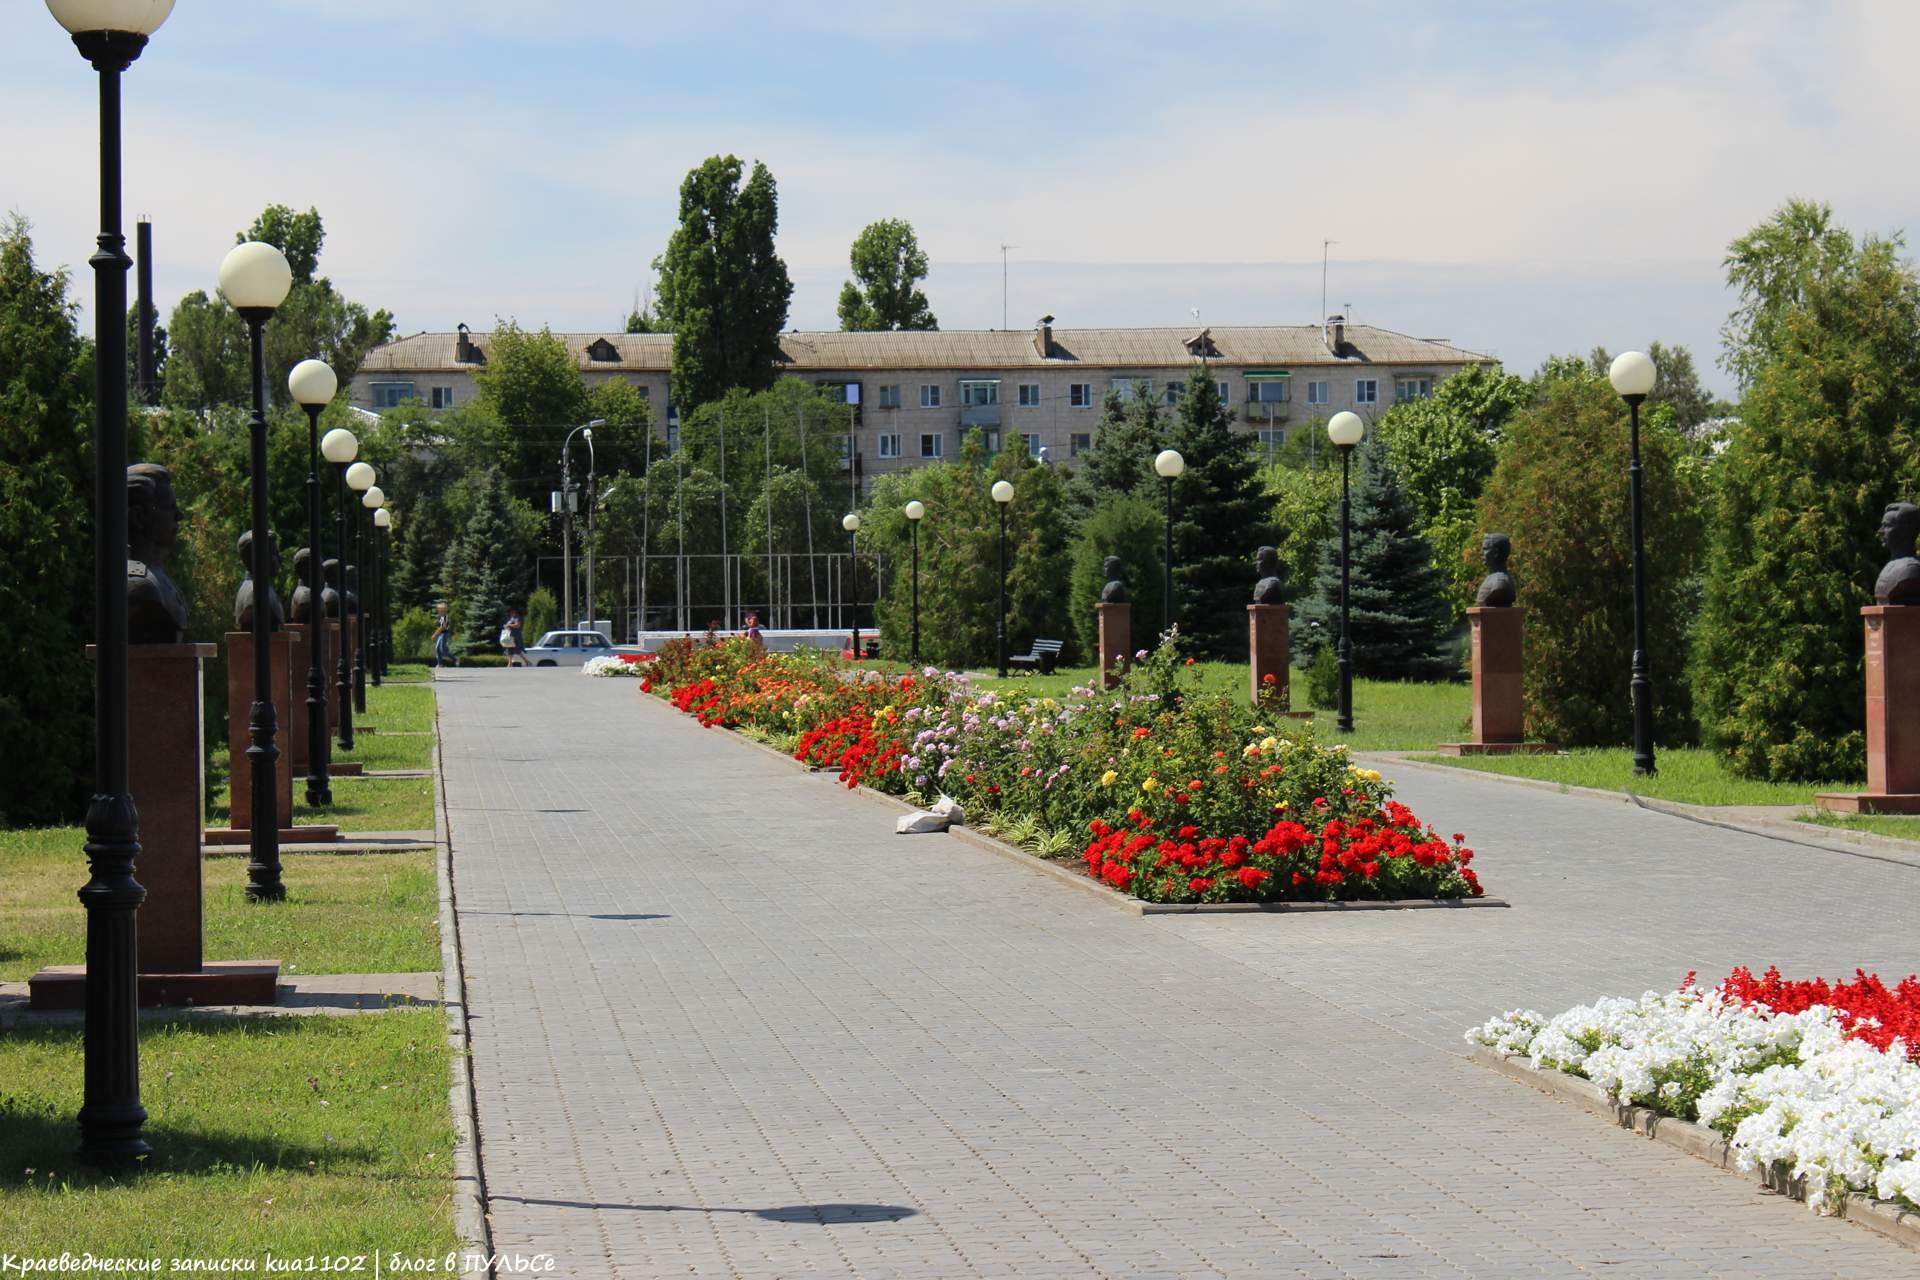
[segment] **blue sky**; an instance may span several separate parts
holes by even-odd
[[[708,154],[766,160],[782,189],[781,250],[796,281],[792,325],[831,328],[848,243],[866,222],[889,215],[913,221],[934,263],[927,289],[945,328],[1001,325],[1000,244],[1010,242],[1006,319],[1017,327],[1048,311],[1064,326],[1180,324],[1311,323],[1319,312],[1321,240],[1330,238],[1329,303],[1363,322],[1461,342],[1529,371],[1548,352],[1683,341],[1715,384],[1724,245],[1793,194],[1828,200],[1854,229],[1904,233],[1920,213],[1920,181],[1906,133],[1920,106],[1907,52],[1920,43],[1920,6],[1897,3],[1409,4],[1354,0],[1309,3],[830,3],[791,5],[384,0],[184,0],[127,79],[128,214],[154,217],[161,306],[210,281],[231,236],[269,201],[321,208],[329,234],[323,267],[352,297],[394,310],[404,331],[490,325],[497,315],[569,330],[609,327],[623,315],[672,229],[680,177]],[[42,261],[83,265],[95,229],[91,75],[39,2],[13,0],[0,14],[0,207],[31,218]]]

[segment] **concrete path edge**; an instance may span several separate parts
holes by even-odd
[[[1469,1056],[1476,1062],[1537,1089],[1613,1120],[1617,1125],[1663,1143],[1727,1171],[1738,1172],[1726,1140],[1709,1128],[1636,1105],[1619,1103],[1589,1080],[1548,1068],[1534,1067],[1525,1057],[1503,1054],[1488,1045],[1476,1045]],[[1848,1197],[1841,1217],[1911,1249],[1920,1250],[1920,1213],[1906,1211],[1897,1204],[1857,1193]],[[1763,1167],[1756,1172],[1762,1187],[1797,1201],[1805,1201],[1805,1179],[1788,1179],[1783,1170]]]
[[[434,785],[435,847],[444,1006],[451,1057],[451,1077],[448,1096],[456,1137],[453,1159],[453,1212],[456,1232],[466,1253],[492,1258],[493,1249],[486,1207],[486,1188],[480,1160],[475,1097],[471,1073],[468,1019],[454,890],[442,749],[443,735],[438,731],[439,701],[435,695]],[[491,1266],[471,1267],[474,1272],[491,1273]],[[461,1274],[471,1269],[463,1263]]]

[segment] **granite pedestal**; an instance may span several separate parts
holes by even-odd
[[[254,638],[252,632],[236,631],[225,634],[228,662],[228,710],[230,821],[227,827],[209,828],[204,832],[205,843],[214,845],[249,844],[253,809],[251,762],[246,753],[251,744],[250,722],[254,693]],[[284,628],[270,635],[271,686],[268,694],[276,709],[275,743],[279,751],[272,771],[281,841],[311,843],[337,838],[337,828],[330,825],[293,825],[293,776],[291,749],[293,634]],[[304,711],[304,669],[299,693]]]
[[[1269,717],[1312,719],[1312,711],[1290,711],[1290,607],[1284,604],[1249,604],[1247,608],[1249,620],[1249,687],[1251,704]]]
[[[1132,658],[1131,619],[1131,604],[1127,602],[1100,602],[1095,605],[1097,621],[1099,659],[1102,687],[1108,689],[1116,687]]]
[[[1472,679],[1472,741],[1440,744],[1437,749],[1442,754],[1455,756],[1548,753],[1558,750],[1557,744],[1526,741],[1524,722],[1523,648],[1524,607],[1477,607],[1466,610],[1471,630]]]
[[[1819,806],[1832,812],[1872,814],[1920,814],[1920,606],[1875,605],[1862,608],[1865,637],[1867,790],[1856,793],[1821,793],[1815,798]]]

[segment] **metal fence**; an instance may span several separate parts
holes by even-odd
[[[730,553],[596,556],[597,589],[604,601],[611,585],[619,643],[633,642],[642,632],[700,633],[713,624],[723,631],[743,630],[747,613],[754,613],[764,629],[875,630],[874,602],[880,585],[890,581],[888,556],[826,552],[764,555]],[[563,596],[564,557],[538,556],[534,585],[549,585],[557,598]],[[573,557],[577,600],[584,600],[584,560]]]

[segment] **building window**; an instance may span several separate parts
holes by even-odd
[[[1229,404],[1231,399],[1230,394],[1230,382],[1222,380],[1216,383],[1218,397],[1222,404]]]
[[[897,433],[884,433],[878,436],[878,456],[882,459],[898,459],[901,455],[901,435]]]
[[[640,397],[644,400],[650,401],[650,386],[643,384],[630,384],[634,385]]]
[[[1262,428],[1257,432],[1258,439],[1266,448],[1269,454],[1275,449],[1285,445],[1287,436],[1287,430],[1278,428],[1270,429]]]
[[[1119,397],[1122,403],[1132,403],[1137,397],[1136,393],[1144,389],[1144,398],[1150,401],[1153,397],[1153,379],[1121,377],[1110,378],[1110,390]]]
[[[1428,376],[1415,376],[1395,379],[1396,401],[1401,402],[1430,398],[1432,394],[1432,378]]]
[[[920,388],[920,404],[922,408],[937,408],[941,406],[942,400],[942,386],[938,384],[922,384]]]
[[[1077,458],[1090,449],[1091,445],[1091,432],[1075,432],[1070,434],[1070,456]]]
[[[920,438],[920,456],[924,459],[938,459],[943,457],[943,435],[939,433],[923,433]]]
[[[1001,433],[999,427],[983,426],[973,428],[980,436],[987,454],[991,457],[997,455],[1001,449]]]
[[[1091,383],[1074,383],[1069,385],[1069,404],[1071,408],[1085,409],[1093,406],[1093,387]]]
[[[1027,450],[1029,458],[1039,461],[1045,448],[1042,437],[1038,434],[1028,433],[1026,437]]]
[[[665,435],[669,453],[677,452],[680,446],[680,429],[676,423],[671,423],[667,426]]]
[[[960,386],[963,407],[999,405],[999,380],[962,380]]]
[[[1307,401],[1308,405],[1324,406],[1330,403],[1329,389],[1330,383],[1324,380],[1307,382]]]
[[[901,406],[900,386],[896,384],[892,385],[881,385],[878,389],[878,406],[884,409],[888,408],[897,409]]]
[[[1039,407],[1041,403],[1041,391],[1040,384],[1018,384],[1018,406],[1023,407]]]
[[[1262,405],[1287,403],[1290,399],[1289,382],[1281,379],[1248,382],[1248,403]]]
[[[1164,403],[1169,406],[1176,405],[1185,397],[1187,386],[1185,380],[1171,380],[1165,385]]]
[[[430,407],[437,410],[449,409],[453,407],[455,402],[455,395],[454,388],[437,386],[430,389]]]
[[[851,469],[852,461],[855,452],[854,441],[851,436],[842,435],[837,437],[836,444],[842,469]]]
[[[1378,391],[1378,381],[1374,379],[1357,379],[1355,383],[1355,404],[1372,404],[1377,403]]]
[[[409,382],[375,382],[371,384],[371,393],[374,407],[378,409],[396,407],[404,401],[415,399],[415,384]]]

